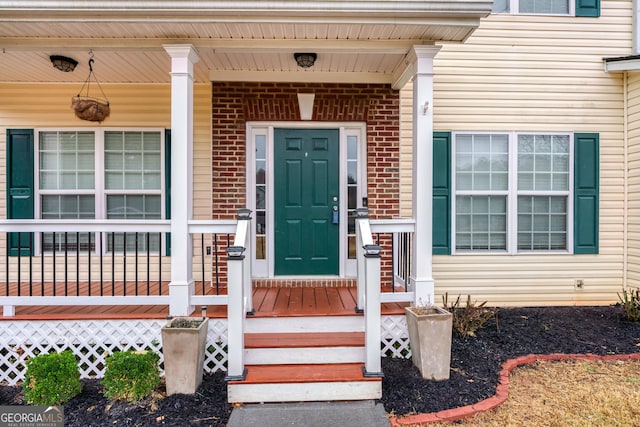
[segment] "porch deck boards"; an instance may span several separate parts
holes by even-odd
[[[258,287],[253,289],[254,317],[317,316],[341,316],[354,315],[357,297],[357,287]],[[155,319],[164,318],[170,313],[167,305],[140,305],[106,306],[17,306],[15,317],[0,317],[6,320],[70,320],[93,319]],[[383,303],[382,310],[383,315],[403,314],[406,303]],[[207,306],[207,316],[211,318],[224,318],[227,314],[225,305]],[[86,296],[88,287],[80,285],[81,296]],[[151,294],[157,290],[158,282],[152,284]],[[17,288],[13,287],[14,291],[8,295],[17,296]],[[215,293],[215,288],[205,288],[208,292]],[[199,306],[195,313],[199,315]]]

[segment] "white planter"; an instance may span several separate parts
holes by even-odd
[[[208,328],[208,319],[196,318],[178,318],[170,320],[161,330],[166,387],[167,395],[179,393],[186,394],[194,394],[202,381],[205,351]],[[199,322],[197,327],[175,327],[175,323],[185,320],[192,322]]]
[[[452,313],[436,306],[428,307],[405,307],[405,313],[412,354],[412,360],[424,379],[439,381],[449,379],[451,355],[452,327]]]

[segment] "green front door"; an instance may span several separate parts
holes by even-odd
[[[339,131],[335,129],[275,129],[274,137],[275,259],[275,275],[337,275],[339,271],[339,228],[338,221],[339,195]]]

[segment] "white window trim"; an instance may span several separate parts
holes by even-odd
[[[256,135],[262,135],[266,137],[266,156],[267,168],[265,201],[267,237],[266,255],[264,260],[257,260],[255,244],[251,245],[252,273],[254,277],[271,278],[275,277],[274,254],[274,219],[272,214],[275,202],[273,190],[274,182],[273,168],[274,156],[274,128],[304,129],[338,129],[340,145],[339,151],[340,173],[339,207],[340,211],[339,240],[340,244],[339,253],[339,277],[356,277],[357,268],[355,259],[348,259],[347,235],[348,231],[348,219],[347,168],[347,136],[358,136],[358,188],[357,193],[358,207],[361,207],[362,199],[367,196],[367,154],[366,123],[360,122],[320,122],[307,121],[303,122],[246,122],[246,204],[254,213],[256,209],[255,186],[255,152],[253,145]],[[256,231],[256,221],[252,221],[251,230],[251,240],[255,243]]]
[[[532,12],[520,13],[519,10],[519,0],[508,0],[509,4],[509,11],[501,12],[492,12],[492,14],[519,15],[547,16],[575,16],[575,0],[568,0],[568,13],[552,14],[554,13],[530,13]]]
[[[452,133],[451,190],[452,195],[451,212],[451,253],[457,255],[468,255],[472,256],[487,255],[546,255],[573,254],[574,228],[574,214],[573,210],[574,188],[574,132],[505,131],[458,131]],[[461,135],[499,135],[497,134],[508,135],[509,163],[508,177],[509,187],[508,191],[456,191],[456,136]],[[569,135],[569,191],[518,191],[517,186],[517,137],[522,134],[533,135]],[[506,195],[507,235],[506,250],[490,250],[484,251],[464,250],[456,251],[456,201],[458,195],[475,195]],[[552,196],[556,195],[567,196],[567,250],[531,251],[518,250],[517,241],[517,201],[519,195],[537,195]]]
[[[107,127],[72,127],[68,128],[34,128],[34,219],[41,219],[40,195],[52,194],[94,195],[95,219],[106,219],[106,198],[108,194],[161,194],[161,219],[166,219],[165,211],[166,197],[165,185],[166,179],[165,172],[165,128],[143,128],[139,127],[133,128]],[[104,185],[104,134],[111,131],[116,132],[156,132],[160,134],[161,163],[160,190],[105,190]],[[40,134],[48,132],[93,132],[95,138],[94,155],[95,188],[91,190],[40,190],[40,162]],[[35,250],[35,255],[40,255],[40,233],[36,233],[34,240]],[[107,253],[107,244],[104,240],[102,249],[96,242],[94,253]]]

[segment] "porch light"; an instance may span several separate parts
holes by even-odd
[[[358,218],[368,218],[368,208],[358,208],[355,211],[357,219]]]
[[[51,55],[50,60],[53,66],[57,69],[63,72],[73,72],[75,69],[78,63],[77,61],[71,58],[63,56],[57,55]]]
[[[245,209],[241,209],[237,210],[238,220],[250,220],[252,211],[249,209],[243,208]]]
[[[227,254],[229,258],[236,258],[234,259],[242,258],[245,250],[245,247],[241,246],[231,246],[227,248]]]
[[[379,257],[381,252],[381,246],[372,244],[368,244],[363,246],[365,253],[365,257]]]
[[[317,58],[317,54],[315,53],[294,53],[294,57],[298,66],[302,68],[308,68],[313,66]]]

